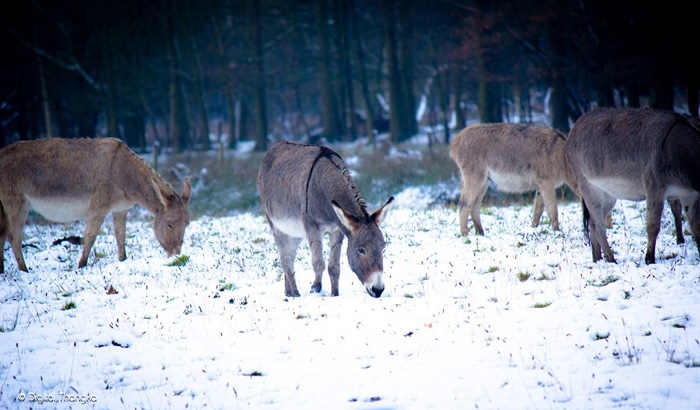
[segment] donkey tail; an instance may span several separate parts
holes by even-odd
[[[2,202],[1,200],[0,203],[0,237],[4,237],[7,232],[7,219]],[[0,245],[0,258],[2,257],[2,253],[4,246],[4,241]]]
[[[590,243],[590,212],[583,198],[581,198],[582,207],[583,211],[583,228],[586,238]]]

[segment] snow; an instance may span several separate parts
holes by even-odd
[[[103,226],[87,268],[76,269],[82,247],[65,243],[51,247],[56,238],[81,234],[83,225],[52,225],[37,223],[25,226],[24,254],[31,272],[19,272],[9,247],[5,250],[6,272],[0,279],[0,408],[50,408],[377,409],[450,408],[509,409],[596,409],[607,408],[700,409],[700,273],[697,247],[688,234],[686,244],[676,245],[670,212],[666,211],[657,246],[657,265],[643,264],[646,243],[644,203],[619,202],[613,214],[614,227],[607,232],[619,263],[593,262],[581,229],[580,205],[573,203],[560,205],[561,232],[552,231],[548,224],[530,228],[531,206],[489,207],[481,210],[486,236],[460,237],[456,210],[433,205],[426,188],[414,187],[396,195],[397,203],[382,228],[388,242],[384,261],[386,290],[379,300],[369,297],[342,257],[340,297],[329,297],[330,283],[326,274],[321,295],[308,293],[313,277],[308,248],[303,244],[296,259],[296,278],[303,296],[286,299],[277,252],[263,215],[252,213],[220,218],[203,217],[190,222],[182,252],[190,258],[185,266],[171,266],[153,236],[151,217],[132,211],[127,227],[127,260],[118,263],[110,219]],[[111,285],[118,294],[106,294]]]

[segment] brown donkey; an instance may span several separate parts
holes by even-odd
[[[90,252],[100,227],[110,210],[114,220],[114,231],[120,261],[126,259],[125,242],[126,218],[128,209],[138,203],[155,215],[154,230],[157,239],[169,256],[180,252],[186,227],[189,223],[188,203],[192,192],[189,178],[184,178],[180,195],[159,175],[121,141],[116,139],[64,139],[56,138],[14,143],[0,150],[0,251],[8,238],[20,270],[27,271],[21,248],[22,231],[31,208],[53,222],[73,222],[80,219],[88,218],[84,234],[84,246],[78,267],[86,266]],[[4,272],[4,257],[0,252],[0,272]]]
[[[391,207],[393,197],[372,215],[368,214],[365,203],[340,155],[328,148],[283,141],[272,147],[262,161],[257,182],[261,203],[280,255],[280,261],[285,277],[285,295],[292,297],[299,296],[294,273],[294,261],[299,244],[305,238],[309,244],[315,276],[311,292],[321,292],[323,268],[322,235],[329,232],[329,248],[328,271],[331,281],[331,294],[337,297],[341,248],[344,237],[348,237],[347,256],[350,266],[371,296],[379,298],[385,288],[382,280],[385,240],[379,227]]]
[[[611,108],[600,108],[586,113],[577,120],[569,134],[565,150],[566,156],[571,168],[577,179],[582,198],[585,230],[589,235],[594,262],[601,259],[601,247],[606,261],[614,263],[615,259],[607,239],[603,220],[613,207],[618,198],[636,201],[647,200],[647,231],[648,243],[645,259],[646,264],[655,263],[655,248],[665,199],[673,199],[680,202],[686,214],[696,244],[700,247],[700,131],[693,121],[682,115],[669,111],[651,109]],[[677,223],[677,234],[681,231]]]
[[[499,192],[519,193],[537,190],[533,212],[532,227],[538,226],[544,208],[546,208],[552,228],[559,231],[555,189],[565,183],[577,192],[575,180],[565,160],[564,154],[565,134],[545,126],[529,124],[501,123],[473,124],[460,132],[452,141],[450,147],[450,155],[460,169],[462,179],[459,206],[460,231],[463,236],[469,234],[468,218],[471,214],[477,236],[484,233],[480,220],[479,207],[491,182]]]

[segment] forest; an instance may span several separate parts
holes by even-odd
[[[474,0],[152,0],[32,0],[2,3],[0,10],[0,148],[15,141],[51,137],[117,137],[142,152],[155,145],[177,152],[235,147],[239,141],[255,141],[255,151],[263,151],[281,138],[315,143],[357,140],[361,135],[374,144],[378,134],[388,135],[391,143],[403,142],[428,125],[436,142],[444,143],[468,122],[533,122],[533,112],[546,112],[548,125],[566,132],[577,117],[595,106],[644,106],[681,111],[697,117],[700,77],[691,12],[680,2],[642,2],[631,0],[534,0],[529,2]]]

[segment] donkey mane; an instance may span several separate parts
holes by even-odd
[[[308,190],[313,172],[317,164],[321,159],[325,158],[341,172],[347,187],[351,192],[364,217],[369,217],[366,207],[366,203],[359,190],[350,175],[350,173],[341,156],[334,151],[324,146],[319,146],[319,151],[312,164],[306,182],[306,209],[308,212]]]
[[[166,187],[170,191],[174,192],[174,189],[171,184],[164,179],[162,175],[157,172],[140,156],[130,149],[128,147],[122,140],[117,140],[121,143],[117,146],[123,151],[124,151],[133,158],[135,158],[140,165],[145,168],[153,180],[157,181],[158,185],[162,185]],[[127,148],[126,150],[123,148]]]

